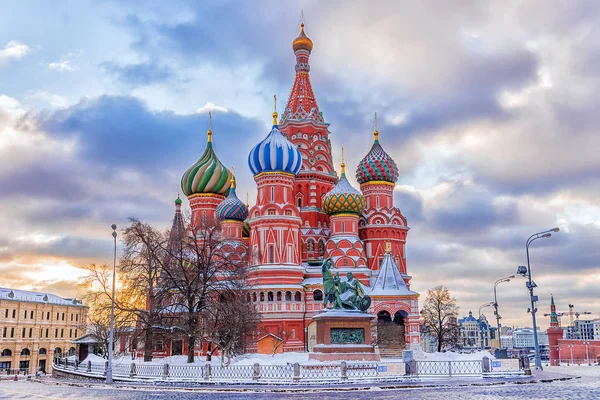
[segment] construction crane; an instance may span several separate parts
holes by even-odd
[[[588,311],[578,312],[580,311],[574,311],[574,306],[573,304],[569,304],[569,310],[570,326],[574,326],[574,317],[579,320],[579,316],[582,315],[589,315],[592,313]]]

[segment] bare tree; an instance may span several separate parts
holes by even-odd
[[[125,248],[117,269],[119,286],[115,294],[115,309],[127,316],[132,326],[138,326],[136,334],[143,337],[144,349],[144,361],[152,361],[154,327],[160,324],[163,299],[165,292],[159,281],[167,255],[165,248],[168,241],[167,236],[158,231],[148,224],[132,218],[131,223],[124,231],[123,238]],[[97,303],[110,303],[112,296],[112,288],[109,284],[112,272],[108,267],[93,264],[83,268],[89,272],[81,279],[81,284],[88,289],[88,298]]]
[[[455,298],[451,297],[449,290],[441,285],[429,290],[421,311],[421,315],[423,323],[437,340],[437,350],[439,352],[446,348],[454,346],[458,342],[459,332],[458,326],[455,321],[458,315],[458,308]]]
[[[211,218],[200,218],[189,223],[185,237],[176,243],[171,243],[166,250],[168,254],[168,266],[163,271],[163,277],[161,281],[165,288],[174,294],[170,307],[171,321],[166,323],[186,335],[189,363],[194,362],[194,349],[199,338],[212,337],[220,347],[227,347],[227,351],[233,351],[232,343],[236,342],[240,334],[231,332],[226,334],[221,329],[223,323],[234,324],[236,316],[230,310],[240,309],[242,303],[238,301],[222,302],[222,299],[237,298],[244,293],[247,270],[246,253],[226,252],[221,241],[221,227],[219,221]],[[214,318],[219,312],[227,313],[230,321]],[[231,337],[223,342],[225,336]],[[218,344],[220,342],[227,343],[227,345]],[[230,308],[224,306],[228,303]],[[245,321],[244,326],[248,325]]]
[[[203,337],[212,344],[211,348],[218,348],[220,352],[222,364],[228,365],[232,357],[244,353],[246,349],[246,343],[248,339],[255,330],[258,323],[258,314],[254,306],[249,300],[249,293],[245,290],[240,290],[233,288],[228,293],[220,294],[220,298],[218,302],[213,302],[211,307],[206,307],[202,313],[202,325]],[[240,282],[236,282],[235,287]],[[227,356],[227,362],[224,361]]]

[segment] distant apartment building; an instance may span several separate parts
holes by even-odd
[[[576,319],[571,326],[563,327],[565,339],[580,340],[596,340],[600,339],[600,337],[597,332],[600,326],[600,320],[592,320]]]
[[[528,348],[532,349],[535,348],[534,332],[532,328],[517,328],[512,330],[512,336],[513,348],[517,349]],[[547,332],[538,329],[537,333],[539,346],[546,347],[548,346],[548,337]]]
[[[76,350],[71,341],[85,333],[88,307],[83,305],[81,300],[70,298],[64,298],[50,294],[4,288],[0,288],[0,371],[19,370],[23,372],[34,373],[38,371],[50,372],[53,356],[58,355],[75,355]]]

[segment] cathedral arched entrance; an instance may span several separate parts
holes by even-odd
[[[402,352],[405,347],[405,322],[408,315],[405,311],[400,310],[393,314],[386,310],[382,310],[377,313],[377,344],[382,357],[391,357],[398,358],[402,357]]]

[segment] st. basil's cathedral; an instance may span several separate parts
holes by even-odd
[[[273,353],[273,339],[284,341],[277,351],[310,351],[315,344],[315,324],[311,317],[323,309],[322,260],[331,258],[332,272],[344,277],[350,271],[363,284],[372,301],[369,312],[378,316],[371,329],[376,337],[377,327],[385,324],[396,329],[396,342],[379,345],[381,354],[394,354],[403,348],[418,348],[420,342],[418,294],[410,290],[410,277],[407,273],[405,247],[408,230],[406,219],[393,202],[394,187],[399,175],[397,166],[379,142],[379,131],[374,129],[374,144],[356,168],[356,177],[361,191],[354,188],[347,179],[343,159],[339,177],[334,169],[329,128],[319,107],[311,84],[309,60],[314,42],[305,34],[303,25],[292,46],[296,57],[295,78],[286,106],[280,118],[275,110],[271,131],[249,151],[248,164],[257,186],[257,199],[252,207],[237,198],[233,173],[218,159],[210,128],[206,149],[197,162],[184,173],[181,182],[181,189],[189,201],[193,222],[199,218],[218,218],[221,222],[221,237],[234,251],[245,254],[249,264],[249,279],[252,289],[250,300],[254,302],[260,314],[260,334],[250,346],[249,352]],[[174,225],[181,222],[181,201],[178,197]]]

